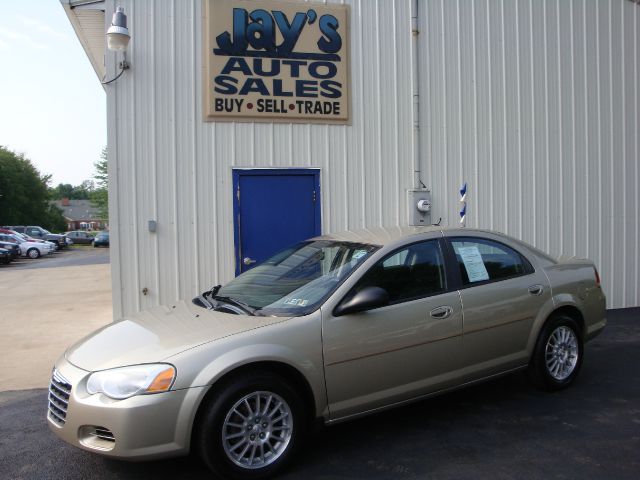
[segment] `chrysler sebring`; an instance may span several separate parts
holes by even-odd
[[[584,344],[605,328],[605,299],[595,265],[586,259],[552,257],[522,242],[498,233],[468,229],[429,228],[376,229],[317,237],[288,248],[222,286],[215,286],[192,300],[153,308],[109,325],[70,347],[55,364],[50,385],[47,418],[51,429],[66,442],[92,452],[119,459],[151,459],[197,452],[213,472],[223,478],[251,479],[269,477],[289,463],[314,421],[332,424],[435,395],[522,369],[539,389],[560,390],[575,380],[583,361]]]

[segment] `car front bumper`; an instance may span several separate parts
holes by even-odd
[[[138,395],[122,400],[114,400],[102,394],[89,395],[86,390],[86,382],[91,372],[80,369],[63,358],[57,362],[49,391],[49,403],[47,418],[50,429],[64,441],[79,448],[110,457],[133,460],[143,460],[183,455],[189,452],[191,427],[197,406],[204,394],[203,388],[199,387],[148,395]],[[69,392],[65,393],[67,384]]]

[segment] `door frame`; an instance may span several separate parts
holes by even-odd
[[[240,198],[239,191],[241,176],[307,176],[312,175],[314,178],[314,186],[316,194],[315,209],[315,221],[314,225],[315,235],[321,235],[321,200],[320,177],[321,168],[315,167],[269,167],[265,168],[255,167],[232,167],[232,186],[233,208],[234,255],[234,261],[235,275],[238,276],[241,272],[242,251],[241,250],[241,229],[240,206]]]

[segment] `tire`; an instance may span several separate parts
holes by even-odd
[[[540,332],[528,369],[528,377],[535,386],[545,391],[555,391],[568,387],[575,379],[580,371],[584,354],[584,343],[581,329],[573,318],[566,315],[557,315],[549,319]]]
[[[40,251],[36,248],[30,248],[27,252],[27,256],[32,259],[36,259],[40,257]]]
[[[235,377],[221,386],[215,385],[215,395],[206,400],[196,420],[194,441],[199,455],[212,472],[219,477],[240,480],[269,478],[288,464],[303,441],[307,428],[306,410],[298,393],[280,376],[269,372],[257,373]],[[224,435],[232,436],[224,440]]]

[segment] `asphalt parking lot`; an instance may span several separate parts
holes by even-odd
[[[69,266],[77,266],[101,264],[108,264],[110,260],[109,253],[109,248],[94,248],[91,246],[72,246],[59,251],[57,251],[53,254],[36,259],[32,259],[23,257],[17,259],[6,265],[0,265],[0,272],[22,269],[55,268]]]
[[[471,388],[319,431],[312,437],[294,465],[280,479],[448,479],[471,478],[512,479],[636,479],[640,477],[640,314],[640,308],[608,311],[609,324],[604,333],[588,345],[582,372],[574,385],[565,391],[550,394],[534,390],[519,373]],[[46,389],[0,393],[0,469],[3,478],[22,479],[121,479],[210,478],[208,472],[193,458],[137,463],[128,463],[105,459],[64,444],[48,431],[45,418]]]

